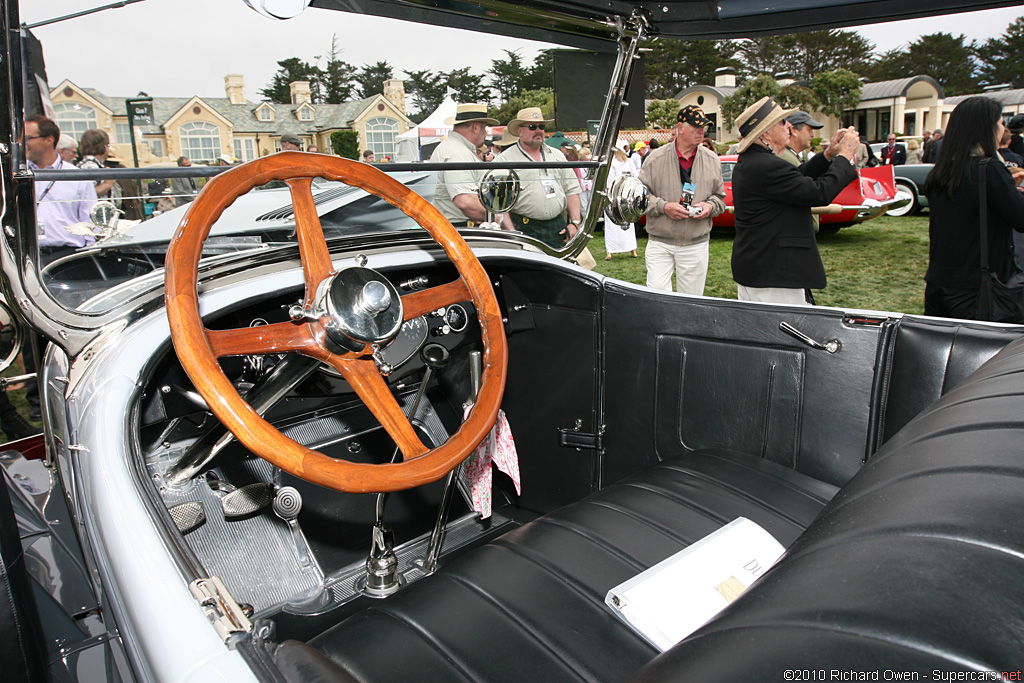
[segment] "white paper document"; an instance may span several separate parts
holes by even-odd
[[[763,528],[748,519],[741,517],[609,591],[604,601],[614,612],[660,651],[664,652],[704,624],[746,589],[781,557],[785,549]]]

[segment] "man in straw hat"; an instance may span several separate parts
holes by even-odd
[[[436,208],[456,227],[475,227],[486,220],[486,212],[478,197],[478,187],[487,169],[475,170],[447,170],[439,172],[433,202]],[[497,125],[499,121],[487,117],[485,104],[457,104],[455,116],[446,119],[445,124],[453,126],[452,133],[436,147],[429,161],[435,163],[479,163],[476,148],[486,140],[487,125]]]
[[[720,161],[717,154],[702,145],[706,127],[711,123],[699,106],[689,105],[680,109],[677,115],[674,144],[664,145],[649,153],[638,177],[650,192],[646,227],[649,239],[645,255],[648,287],[671,291],[673,271],[676,276],[676,290],[683,293],[703,295],[709,260],[709,244],[713,217],[725,210],[725,193]]]
[[[572,168],[555,169],[523,169],[517,171],[521,180],[521,189],[519,197],[511,212],[505,218],[507,228],[519,230],[537,238],[552,247],[559,248],[575,236],[579,229],[581,216],[580,185]],[[544,118],[539,107],[522,108],[506,129],[507,135],[519,137],[517,144],[510,146],[496,158],[496,162],[565,162],[566,158],[560,151],[544,144],[546,126],[553,120]]]
[[[794,167],[774,153],[788,144],[792,124],[785,119],[796,111],[786,110],[769,97],[764,97],[746,109],[736,120],[738,130],[743,136],[732,181],[736,228],[732,256],[733,278],[738,283],[738,299],[800,305],[811,302],[809,290],[826,287],[826,275],[817,247],[811,217],[811,207],[829,204],[844,187],[856,179],[855,158],[860,136],[854,128],[842,129],[832,139],[827,149],[799,167]]]

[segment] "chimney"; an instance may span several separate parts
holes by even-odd
[[[775,80],[780,86],[784,87],[789,85],[795,82],[793,74],[786,72],[781,72],[774,75]]]
[[[736,73],[734,68],[729,66],[728,66],[715,69],[715,87],[736,87]]]
[[[400,79],[389,79],[384,82],[383,89],[383,96],[398,108],[401,113],[406,115],[405,98],[404,81]]]
[[[244,79],[242,75],[226,75],[224,79],[226,97],[231,104],[246,104],[244,92]]]
[[[289,84],[291,104],[311,103],[310,81],[294,81]]]

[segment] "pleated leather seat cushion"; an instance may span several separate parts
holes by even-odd
[[[608,590],[742,515],[758,523],[785,545],[794,542],[838,489],[767,461],[732,451],[712,450],[685,455],[661,464],[572,505],[530,523],[462,557],[396,595],[352,617],[309,642],[339,669],[322,680],[355,681],[623,681],[655,656],[657,652],[608,611],[603,601]],[[292,642],[280,647],[279,662],[303,660],[304,645]]]

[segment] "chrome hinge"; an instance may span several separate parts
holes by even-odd
[[[222,639],[226,642],[231,634],[249,632],[252,628],[252,624],[249,618],[251,611],[247,614],[245,609],[235,601],[220,578],[215,576],[208,578],[200,578],[193,581],[189,584],[190,591],[203,608],[207,616]]]

